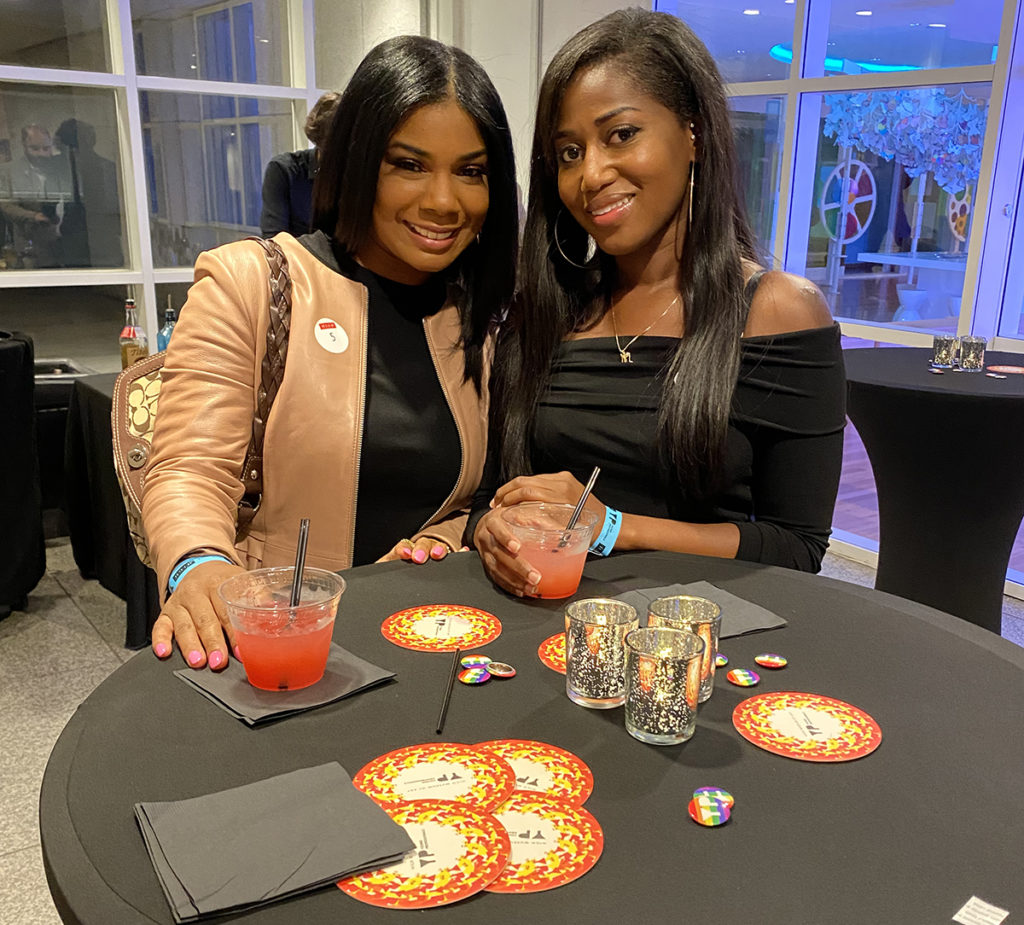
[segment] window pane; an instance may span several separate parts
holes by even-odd
[[[749,218],[760,248],[766,256],[773,252],[775,225],[779,203],[777,194],[780,180],[782,137],[785,119],[785,97],[756,97],[730,98],[730,104],[738,158],[739,180]]]
[[[821,95],[821,118],[808,244],[807,275],[822,287],[837,317],[848,320],[897,325],[922,330],[955,330],[960,309],[973,204],[980,167],[990,87],[989,83],[918,88],[888,89]]]
[[[63,87],[38,87],[15,83],[0,83],[0,267],[7,269],[37,269],[63,267],[121,267],[125,266],[123,202],[114,91]]]
[[[4,3],[0,36],[0,64],[102,71],[110,71],[109,46],[103,0],[66,0],[58,3]]]
[[[364,0],[315,0],[315,52],[317,85],[326,90],[342,90],[367,51],[385,39],[404,34],[420,34],[422,30],[420,0],[389,0],[385,2],[368,2]]]
[[[994,61],[1003,7],[1001,3],[970,0],[946,0],[942,3],[909,2],[902,0],[832,0],[828,29],[827,49],[808,47],[808,61],[823,62],[825,74],[850,74],[983,65],[989,65]]]
[[[50,287],[5,289],[0,304],[0,329],[21,331],[32,336],[36,359],[68,359],[90,372],[111,372],[120,370],[119,336],[124,322],[124,304],[128,288],[121,286],[96,286],[92,287]]]
[[[154,262],[157,267],[190,266],[200,251],[258,232],[263,170],[273,155],[293,148],[291,106],[287,100],[245,99],[230,97],[152,92],[141,93],[151,120],[144,124],[144,149]],[[252,109],[254,116],[235,115]]]
[[[1005,287],[999,333],[1004,337],[1024,338],[1024,182],[1019,189],[1010,254],[1007,264]]]
[[[684,20],[705,43],[715,60],[726,82],[758,81],[787,78],[792,57],[792,40],[794,28],[794,4],[773,0],[770,5],[759,0],[706,0],[702,3],[691,0],[654,0],[653,9],[673,14]],[[780,48],[790,50],[779,53]]]
[[[289,47],[287,31],[286,0],[235,0],[213,4],[207,0],[175,0],[170,10],[166,0],[131,0],[138,74],[233,81],[286,86],[290,80]]]

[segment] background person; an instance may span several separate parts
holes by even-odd
[[[603,470],[587,507],[599,515],[599,543],[607,550],[658,549],[737,558],[817,571],[826,546],[841,464],[845,390],[839,332],[818,289],[805,279],[758,268],[751,234],[737,197],[732,132],[723,86],[712,58],[691,30],[674,16],[632,9],[611,14],[572,37],[550,63],[541,87],[531,163],[531,184],[521,264],[523,288],[500,337],[493,387],[495,402],[488,474],[478,498],[471,532],[487,571],[499,585],[518,594],[534,594],[539,576],[500,519],[500,507],[527,500],[575,503],[594,464]]]
[[[162,588],[171,591],[151,633],[155,654],[169,656],[173,636],[190,666],[223,667],[233,635],[216,587],[239,569],[292,564],[300,517],[312,518],[306,565],[334,570],[399,556],[422,562],[459,548],[469,502],[482,474],[485,453],[490,330],[512,296],[517,238],[515,179],[511,138],[501,101],[482,68],[464,52],[423,37],[401,37],[380,44],[362,61],[337,106],[315,188],[314,233],[297,239],[284,232],[274,238],[287,255],[292,283],[292,309],[285,375],[265,429],[262,502],[247,533],[236,545],[236,505],[244,490],[239,474],[252,429],[268,322],[269,276],[263,250],[255,241],[234,242],[203,254],[167,354],[143,510],[144,525]]]
[[[304,127],[305,134],[314,147],[278,155],[271,159],[265,171],[262,190],[261,232],[264,237],[270,237],[284,230],[297,237],[308,233],[311,229],[313,186],[319,164],[320,152],[340,97],[337,92],[329,92],[320,97],[308,114]]]

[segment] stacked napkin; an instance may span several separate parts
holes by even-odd
[[[644,624],[649,604],[658,598],[671,596],[686,595],[705,598],[718,604],[722,611],[720,638],[732,637],[754,632],[787,626],[787,621],[768,610],[725,591],[704,580],[687,584],[676,584],[653,588],[638,589],[616,595],[616,599],[633,606]]]
[[[323,679],[312,686],[294,691],[263,691],[249,684],[242,665],[235,659],[222,672],[183,670],[174,671],[176,676],[230,714],[251,726],[287,717],[346,697],[395,677],[395,673],[373,665],[332,642]]]
[[[188,922],[213,913],[240,911],[324,886],[361,870],[375,869],[397,861],[414,846],[408,835],[379,806],[353,786],[348,773],[335,761],[201,797],[173,802],[135,803],[135,817],[176,922]]]

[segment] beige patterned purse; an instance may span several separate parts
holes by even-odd
[[[129,530],[137,553],[143,564],[153,567],[142,522],[141,507],[150,460],[166,351],[141,360],[124,370],[115,381],[111,416],[114,465],[125,506]],[[239,537],[245,532],[260,504],[262,489],[262,456],[265,425],[284,374],[291,309],[291,285],[286,256],[274,241],[252,238],[262,245],[266,254],[270,275],[270,323],[268,328],[252,434],[240,475],[246,489],[239,505],[237,528]]]

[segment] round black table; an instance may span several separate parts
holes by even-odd
[[[877,490],[880,526],[876,588],[932,606],[1000,633],[1004,581],[1012,547],[1024,514],[1024,375],[1012,374],[997,380],[982,374],[947,370],[941,375],[930,373],[930,348],[865,348],[844,351],[848,385],[848,413],[862,439],[872,466]],[[1024,365],[1024,355],[987,352],[986,365]]]
[[[621,710],[588,711],[568,701],[563,678],[540,663],[535,649],[563,624],[561,603],[517,601],[485,581],[474,553],[419,567],[394,562],[351,570],[334,639],[361,656],[398,672],[395,683],[256,730],[237,722],[172,675],[181,658],[162,664],[146,651],[126,663],[85,700],[56,743],[42,783],[40,817],[43,856],[52,895],[64,921],[97,925],[173,922],[131,813],[136,801],[183,799],[336,759],[351,773],[376,756],[403,745],[440,740],[434,730],[451,656],[398,649],[380,636],[380,623],[392,612],[420,603],[455,602],[488,609],[503,621],[503,634],[484,651],[519,668],[517,678],[474,687],[455,684],[443,740],[468,743],[502,737],[534,738],[572,750],[590,765],[596,784],[587,806],[603,827],[606,848],[595,868],[578,881],[548,892],[526,895],[481,894],[441,911],[415,914],[445,922],[741,922],[788,925],[945,922],[973,895],[1008,910],[1024,910],[1019,860],[1024,852],[1024,738],[1017,727],[1024,712],[1024,650],[968,623],[883,593],[782,569],[663,553],[625,554],[588,563],[579,598],[704,578],[789,620],[786,628],[722,641],[732,666],[753,667],[752,656],[768,650],[788,656],[789,668],[763,674],[760,687],[739,690],[720,677],[689,744],[665,748],[641,744],[626,734]],[[875,753],[854,762],[824,765],[795,761],[763,751],[744,741],[731,725],[732,710],[746,696],[772,690],[812,691],[850,701],[875,717],[885,736]],[[358,903],[333,887],[224,920],[273,925],[398,922],[401,914]],[[723,786],[737,798],[732,820],[720,829],[702,829],[689,819],[686,806],[694,787]]]

